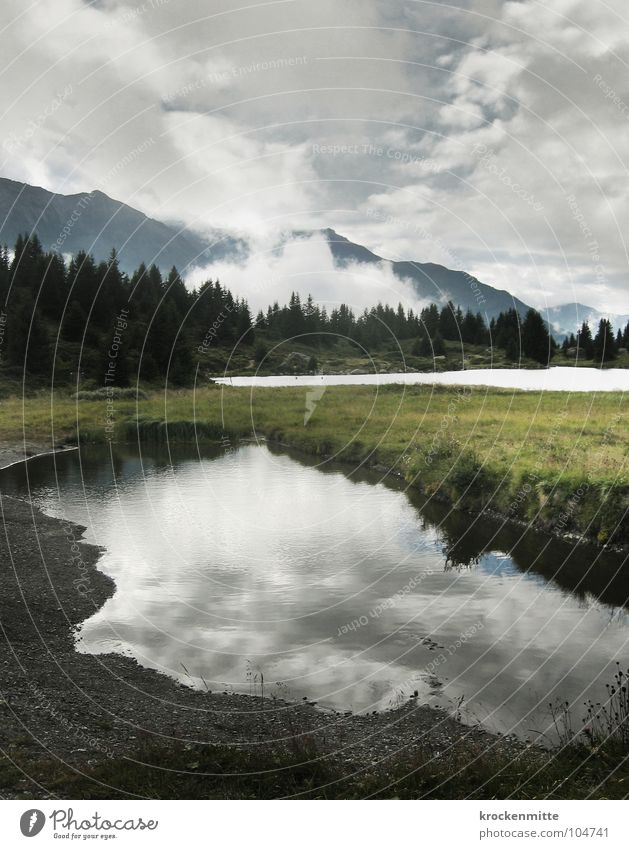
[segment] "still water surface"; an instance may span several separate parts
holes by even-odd
[[[123,652],[178,679],[213,690],[258,691],[263,673],[266,694],[296,699],[306,696],[323,706],[354,711],[380,710],[400,703],[417,691],[419,700],[450,706],[464,696],[464,720],[483,722],[488,728],[528,736],[549,726],[548,702],[557,698],[575,700],[601,696],[615,660],[629,661],[629,578],[621,556],[585,546],[578,547],[445,509],[364,473],[350,476],[333,466],[251,445],[230,452],[199,455],[194,447],[172,450],[115,446],[40,458],[0,472],[2,492],[30,495],[46,512],[87,526],[86,538],[106,548],[98,567],[116,580],[117,592],[77,632],[77,649],[88,653]]]
[[[335,375],[308,375],[250,376],[219,378],[214,381],[225,386],[244,386],[273,387],[321,385],[325,386],[348,385],[377,385],[394,384],[417,385],[474,385],[531,391],[563,391],[576,392],[629,391],[629,369],[601,369],[581,367],[553,367],[546,369],[470,369],[446,372],[417,372]]]

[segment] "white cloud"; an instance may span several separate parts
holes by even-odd
[[[558,0],[550,5],[530,0],[461,0],[445,7],[434,4],[391,5],[383,0],[260,3],[243,9],[233,0],[210,6],[200,0],[105,0],[90,4],[76,0],[43,0],[31,6],[5,0],[0,11],[3,45],[3,134],[20,138],[66,85],[73,93],[16,152],[2,151],[2,174],[65,192],[99,188],[157,217],[251,232],[258,238],[282,229],[330,226],[389,258],[444,261],[443,245],[473,273],[526,299],[548,291],[556,299],[573,286],[599,308],[629,310],[625,233],[629,232],[625,152],[629,147],[629,29],[624,0]],[[107,177],[121,159],[148,139],[154,140],[132,166]],[[315,153],[320,145],[356,146],[357,153],[334,156]],[[567,197],[573,195],[593,237],[587,241]],[[544,207],[538,214],[521,198],[524,190]],[[481,144],[491,151],[491,168],[474,149]]]
[[[208,279],[228,280],[230,289],[238,295],[247,299],[252,310],[256,312],[277,300],[281,305],[288,302],[291,292],[310,293],[319,305],[331,308],[342,302],[350,305],[357,314],[379,302],[395,305],[401,301],[405,308],[421,309],[427,303],[418,298],[411,283],[396,277],[387,264],[371,264],[351,263],[342,268],[336,268],[327,240],[318,234],[303,238],[287,237],[281,244],[269,249],[268,243],[259,243],[245,263],[222,262],[195,269],[188,279],[188,285],[197,285]]]

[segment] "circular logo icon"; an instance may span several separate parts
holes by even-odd
[[[21,816],[20,823],[20,828],[23,835],[27,837],[33,837],[40,833],[44,826],[46,818],[44,813],[38,809],[29,809]]]

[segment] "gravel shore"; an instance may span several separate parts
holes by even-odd
[[[380,763],[419,752],[447,758],[450,751],[467,746],[476,756],[479,752],[520,753],[524,745],[459,723],[444,712],[411,700],[398,710],[365,716],[328,713],[310,705],[236,694],[198,692],[118,654],[92,656],[75,651],[74,629],[100,607],[116,591],[113,581],[96,568],[101,550],[80,540],[84,529],[47,516],[27,502],[2,495],[0,503],[4,531],[0,543],[0,745],[6,758],[18,752],[36,764],[41,758],[55,759],[78,770],[107,758],[124,756],[146,743],[219,744],[248,748],[290,746],[305,739],[315,741],[318,752],[347,764],[348,768]],[[13,789],[1,791],[5,798],[46,797],[50,791],[38,783],[36,766]],[[23,458],[23,452],[13,447],[0,448],[0,467]],[[31,454],[39,453],[40,446],[30,446]]]

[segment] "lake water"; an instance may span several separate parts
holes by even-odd
[[[2,492],[29,495],[48,513],[87,525],[86,538],[107,548],[98,566],[116,581],[117,591],[77,633],[77,648],[86,653],[123,652],[180,680],[219,691],[259,692],[263,674],[265,694],[298,700],[305,696],[332,709],[362,711],[381,710],[401,703],[417,692],[419,700],[450,707],[463,697],[463,719],[526,737],[549,727],[548,701],[561,698],[580,703],[588,696],[601,698],[616,661],[629,661],[629,580],[622,556],[551,540],[546,536],[447,510],[367,474],[347,476],[340,468],[249,444],[229,453],[198,454],[193,447],[170,450],[117,446],[38,458],[0,473]]]
[[[422,384],[431,385],[477,385],[529,391],[568,391],[572,392],[629,391],[629,369],[603,369],[568,367],[553,367],[546,369],[533,370],[521,369],[472,369],[448,372],[420,372],[356,374],[343,375],[251,376],[217,378],[214,382],[228,386],[247,386],[272,387],[321,385],[325,386],[348,385]]]

